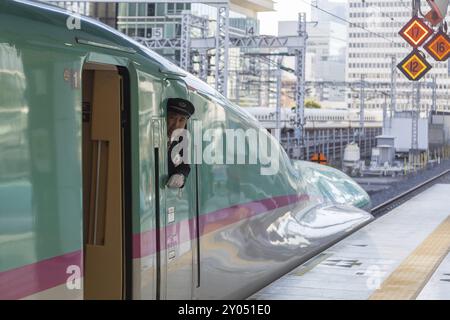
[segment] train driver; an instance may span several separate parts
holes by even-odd
[[[183,162],[183,150],[181,149],[179,153],[173,152],[174,148],[183,141],[184,136],[176,135],[176,130],[181,129],[187,129],[187,122],[192,115],[194,114],[195,110],[194,106],[188,101],[181,99],[169,99],[167,106],[167,123],[168,145],[168,163],[169,179],[166,186],[173,189],[179,189],[183,188],[190,172],[190,165]]]

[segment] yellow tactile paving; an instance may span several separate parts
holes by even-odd
[[[434,232],[429,235],[427,239],[418,246],[412,254],[405,259],[402,263],[383,283],[379,289],[375,291],[369,299],[372,300],[411,300],[416,299],[437,268],[448,253],[450,248],[450,215]]]

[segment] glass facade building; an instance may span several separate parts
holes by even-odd
[[[214,36],[216,32],[217,9],[215,6],[198,3],[120,3],[118,11],[118,21],[117,26],[119,31],[131,37],[176,39],[181,37],[182,12],[186,11],[190,11],[192,15],[208,18],[210,22],[209,27],[209,36]],[[244,36],[250,34],[255,35],[259,34],[259,24],[255,14],[254,16],[249,16],[230,8],[230,36]],[[234,48],[230,48],[229,53],[229,86],[228,97],[237,102],[241,102],[241,98],[236,96],[243,91],[235,88],[238,82],[236,78],[238,70],[242,69],[242,52],[251,50],[242,50]],[[178,64],[180,60],[180,49],[162,49],[156,51],[173,62]],[[215,81],[213,71],[208,78],[208,83],[213,84]],[[191,37],[197,37],[201,35],[194,33],[200,31],[193,29]],[[210,58],[212,66],[214,63],[214,56],[212,54]],[[196,69],[195,63],[192,67]]]
[[[109,24],[128,36],[135,38],[137,37],[151,39],[176,39],[181,38],[182,12],[187,11],[196,16],[204,17],[209,19],[209,37],[215,36],[216,32],[217,8],[212,5],[186,2],[182,3],[162,3],[150,2],[142,3],[136,2],[98,3],[94,2],[88,3],[80,3],[68,1],[55,1],[47,0],[47,1],[78,13],[91,16]],[[273,0],[230,0],[230,36],[259,35],[259,23],[257,19],[257,13],[263,11],[269,11],[273,9]],[[255,97],[260,96],[258,92],[250,92],[245,88],[235,88],[241,84],[237,78],[239,73],[244,67],[243,53],[256,50],[230,48],[228,65],[229,69],[229,83],[227,96],[232,100],[249,105],[257,105],[261,102]],[[171,48],[154,50],[178,65],[180,61],[180,50]],[[215,52],[211,49],[209,58],[211,62],[210,72],[207,82],[214,85],[215,81],[214,76]],[[199,37],[200,30],[193,29],[191,37]],[[198,69],[198,65],[193,64],[194,71]],[[255,84],[255,88],[260,87]]]
[[[83,15],[94,17],[100,21],[114,28],[118,27],[117,26],[117,13],[118,5],[117,3],[95,2],[86,2],[64,1],[40,0],[40,1],[49,3]]]

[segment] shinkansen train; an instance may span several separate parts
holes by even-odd
[[[348,128],[359,128],[360,124],[360,111],[352,109],[307,109],[305,111],[305,128],[310,129],[319,128],[317,129]],[[249,113],[255,117],[265,128],[270,130],[277,128],[276,119],[276,108],[260,107],[250,107],[244,109]],[[365,127],[370,128],[381,128],[383,119],[382,110],[365,110],[364,115]],[[280,127],[283,129],[290,129],[294,128],[296,115],[294,110],[289,109],[291,108],[281,108],[280,117]]]
[[[291,161],[275,140],[255,119],[207,85],[146,48],[95,20],[74,16],[61,9],[36,2],[17,1],[0,1],[0,299],[238,299],[247,297],[371,220],[372,216],[366,211],[371,205],[368,195],[351,179],[335,169],[306,162]],[[257,131],[274,145],[270,159],[278,161],[278,170],[271,174],[261,174],[268,162],[260,160],[241,164],[226,164],[216,158],[211,162],[193,160],[190,174],[183,189],[166,188],[168,174],[167,101],[170,97],[182,99],[195,105],[195,112],[188,125],[192,134],[187,147],[197,150],[202,147],[216,155],[227,148],[220,142],[225,130]],[[255,147],[247,136],[240,145],[249,150]],[[213,131],[213,139],[200,138]]]

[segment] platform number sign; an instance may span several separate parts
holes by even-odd
[[[412,81],[417,81],[421,79],[432,67],[427,61],[424,56],[419,50],[415,49],[412,53],[408,55],[405,59],[398,64],[398,67],[407,78]]]
[[[153,29],[152,27],[152,39],[159,40],[161,40],[163,37],[163,28],[158,27],[154,27]]]
[[[440,31],[426,44],[425,48],[428,53],[437,61],[444,61],[448,59],[450,55],[450,38],[444,32]]]
[[[423,45],[428,38],[433,34],[433,29],[428,26],[424,20],[417,17],[414,17],[401,29],[399,33],[412,47],[417,48]]]
[[[420,47],[433,35],[434,31],[431,27],[429,27],[426,21],[416,16],[414,16],[399,32],[400,36],[408,42],[414,49],[405,59],[398,64],[398,67],[403,74],[411,81],[417,81],[424,77],[432,67],[427,61],[424,54],[417,49]],[[443,41],[443,37],[437,39],[434,37],[427,45],[431,45],[431,50],[436,53],[435,58],[443,58],[447,53],[450,54],[450,41],[448,49]]]

